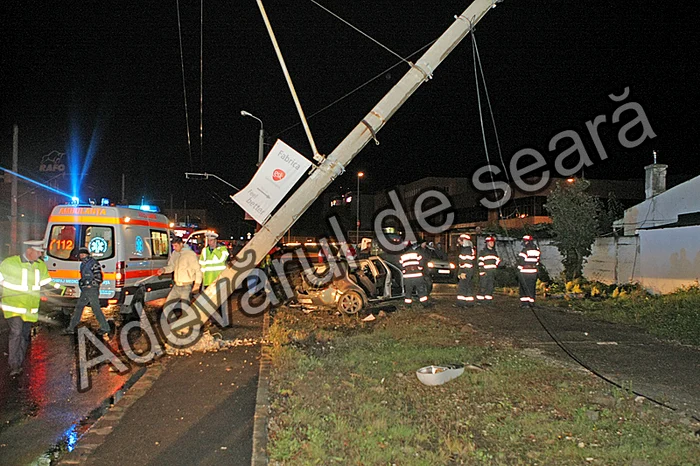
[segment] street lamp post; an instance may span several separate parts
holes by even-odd
[[[260,123],[260,127],[258,149],[258,161],[257,166],[260,166],[262,164],[264,152],[264,130],[263,123],[261,119],[246,111],[242,110],[240,115],[253,118]]]
[[[364,172],[357,172],[357,189],[356,193],[357,199],[357,204],[356,227],[356,243],[359,248],[359,242],[360,242],[359,238],[360,220],[360,179],[364,176]]]

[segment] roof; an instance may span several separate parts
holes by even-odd
[[[667,224],[651,227],[645,228],[639,228],[639,230],[655,230],[662,229],[683,227],[700,225],[700,211],[691,213],[679,214],[678,219],[675,223]]]

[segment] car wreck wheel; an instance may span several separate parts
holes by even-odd
[[[340,296],[337,304],[338,310],[346,314],[356,314],[361,310],[363,306],[363,302],[362,298],[359,293],[353,291],[349,291]]]

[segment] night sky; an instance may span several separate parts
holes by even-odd
[[[20,172],[34,177],[41,155],[55,149],[78,155],[81,168],[89,151],[93,156],[84,181],[104,191],[100,194],[119,199],[122,172],[127,175],[127,196],[132,203],[144,198],[168,207],[172,195],[176,206],[212,206],[217,214],[239,218],[243,212],[235,205],[220,205],[215,197],[228,199],[231,189],[217,181],[186,181],[184,171],[211,172],[242,188],[255,173],[259,122],[239,115],[244,109],[263,119],[270,146],[278,137],[310,158],[311,151],[255,0],[204,3],[203,64],[203,137],[200,141],[200,1],[179,1],[191,144],[188,148],[176,1],[150,2],[128,0],[91,2],[7,0],[0,9],[2,111],[0,117],[0,165],[11,165],[12,123],[20,126]],[[568,128],[580,133],[596,163],[584,173],[590,178],[641,178],[655,148],[660,162],[669,164],[669,175],[700,175],[697,146],[698,94],[696,63],[699,40],[697,2],[652,0],[641,2],[522,0],[506,0],[478,23],[476,37],[505,161],[520,148],[535,147],[551,161],[561,151],[548,152],[550,138]],[[476,95],[471,39],[467,38],[377,135],[381,145],[368,144],[333,186],[354,187],[356,171],[364,171],[363,189],[376,190],[428,176],[470,176],[485,160]],[[307,117],[378,75],[371,84],[308,120],[320,153],[328,154],[409,68],[404,63],[384,72],[400,60],[309,1],[264,0],[265,5]],[[469,4],[466,0],[330,2],[318,2],[405,58],[438,37]],[[631,151],[618,144],[615,130],[602,131],[609,160],[599,161],[585,130],[585,122],[602,113],[610,116],[619,105],[608,98],[609,93],[619,94],[629,86],[632,100],[641,103],[657,136]],[[492,126],[486,128],[492,160],[499,160]]]

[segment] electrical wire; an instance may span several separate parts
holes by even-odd
[[[478,66],[478,61],[476,56],[475,33],[473,27],[470,27],[470,34],[472,42],[472,54],[473,58],[475,82],[477,99],[482,136],[487,164],[490,166],[492,165],[490,159],[485,129],[481,99],[481,93],[479,81]],[[493,191],[495,196],[497,190],[495,184],[495,180],[493,175],[493,171],[489,170],[490,177],[492,182]],[[503,215],[501,205],[498,204],[499,220]]]
[[[182,82],[183,86],[184,106],[186,120],[187,140],[189,156],[190,166],[191,170],[193,168],[193,164],[191,144],[191,135],[189,122],[188,109],[186,85],[182,39],[182,32],[180,10],[179,0],[177,0],[176,3],[177,7],[178,29],[180,56],[181,62]]]
[[[607,377],[596,370],[572,352],[544,323],[534,308],[530,308],[536,319],[545,331],[556,344],[574,361],[594,375],[614,386],[623,390],[626,390],[623,386]],[[634,394],[648,400],[657,405],[668,409],[675,412],[678,409],[642,393],[632,390],[627,390],[629,391]],[[700,418],[694,415],[690,416],[697,421],[700,421]]]
[[[310,119],[314,117],[340,102],[384,75],[396,67],[404,63],[403,59],[396,63],[375,76],[346,94],[308,116],[307,119]],[[410,58],[431,46],[438,39],[435,39],[409,55],[408,58]],[[278,132],[272,136],[273,139],[282,134],[302,124],[298,122]]]
[[[475,67],[478,62],[478,66],[484,88],[484,92],[490,115],[499,156],[500,161],[503,168],[506,181],[511,184],[510,176],[504,160],[493,109],[489,94],[476,38],[474,31],[472,30],[471,36],[475,59]],[[527,224],[522,219],[518,204],[514,199],[513,201],[517,219],[519,217],[523,230]],[[508,228],[504,224],[504,229],[507,235],[508,233]],[[481,104],[479,104],[480,108],[481,110]],[[492,183],[493,181],[493,174],[492,176]]]
[[[635,252],[630,280],[630,282],[634,282],[634,278],[640,246],[640,238],[638,234],[635,234],[636,241]],[[640,223],[638,222],[631,225],[636,225],[643,226],[648,219],[653,207],[655,211],[656,196],[649,199],[649,206],[646,214],[644,220]],[[624,225],[629,225],[628,223]]]
[[[496,122],[487,87],[486,81],[475,35],[472,30],[472,41],[482,80],[487,103],[496,141],[500,160],[505,174],[506,179],[510,184],[510,177],[504,161],[500,141],[498,134]]]
[[[203,153],[203,8],[204,0],[200,0],[200,87],[200,147],[200,164],[203,164],[204,160]]]
[[[408,60],[400,56],[400,55],[378,41],[349,22],[342,18],[338,15],[322,5],[315,0],[309,0],[314,4],[359,33],[381,47],[390,53],[394,55],[410,66],[413,66]]]

